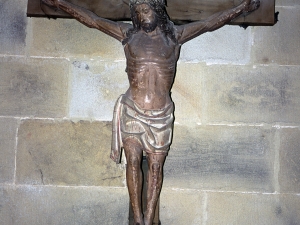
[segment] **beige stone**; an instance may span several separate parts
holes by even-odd
[[[203,65],[199,64],[179,63],[177,68],[177,72],[172,90],[171,91],[171,97],[175,104],[175,122],[182,124],[192,124],[201,123],[202,114],[203,92]]]
[[[14,176],[15,162],[15,150],[16,140],[17,124],[17,120],[14,119],[0,118],[0,128],[1,126],[0,133],[0,183],[13,183]]]
[[[297,0],[276,0],[276,6],[290,6],[297,7],[297,5],[300,5],[300,2]],[[276,9],[278,10],[281,8]],[[281,18],[281,15],[280,16]]]
[[[281,65],[300,65],[300,22],[299,24],[300,16],[300,11],[299,7],[277,7],[276,10],[279,11],[279,19],[278,23],[271,27],[257,27],[255,28],[253,44],[253,50],[254,62],[260,64],[271,64],[273,63]],[[293,2],[289,3],[294,6]]]
[[[186,62],[193,62],[195,63],[204,62],[208,64],[235,64],[242,65],[250,63],[251,51],[251,27],[246,30],[238,26],[231,26],[227,25],[213,32],[208,32],[188,42],[182,46],[180,57],[180,60]]]
[[[17,184],[59,185],[90,186],[124,186],[124,170],[121,166],[117,166],[109,157],[110,153],[111,124],[107,122],[88,122],[82,121],[76,122],[64,121],[60,122],[39,120],[26,120],[20,125],[18,140],[17,167]]]
[[[70,118],[94,118],[98,120],[111,121],[112,119],[113,111],[115,103],[120,94],[124,94],[128,88],[129,84],[125,70],[126,66],[125,61],[119,62],[106,62],[95,60],[91,60],[73,59],[71,62],[72,84],[71,82],[69,113]]]
[[[98,57],[105,60],[119,60],[125,58],[123,51],[122,44],[116,40],[108,36],[97,30],[88,28],[81,24],[75,20],[49,20],[45,18],[32,18],[33,36],[32,45],[30,51],[30,55],[41,56],[71,57],[79,57],[88,56],[89,58]]]
[[[186,188],[207,190],[238,191],[259,191],[272,193],[274,190],[274,179],[273,174],[274,162],[274,151],[273,147],[274,135],[274,131],[268,129],[257,127],[203,126],[188,127],[184,126],[175,126],[173,141],[170,151],[165,163],[164,172],[164,186],[170,188]]]
[[[0,59],[1,74],[0,87],[0,115],[19,116],[51,117],[65,117],[67,112],[68,92],[68,65],[66,60],[35,59],[13,58],[8,57]]]
[[[26,17],[26,9],[27,1],[19,0],[12,0],[8,1],[1,1],[0,6],[0,54],[20,55],[24,55],[25,51],[26,41],[26,37],[27,33],[26,31],[28,20]]]
[[[62,225],[97,225],[101,224],[112,225],[119,224],[126,225],[128,218],[128,202],[127,191],[125,188],[119,189],[103,188],[99,187],[81,188],[59,187],[24,186],[15,188],[0,187],[0,200],[1,208],[0,213],[1,223],[7,225]]]
[[[290,123],[295,123],[300,122],[300,114],[298,113],[300,109],[300,86],[299,73],[300,67],[274,66],[251,67],[229,66],[214,66],[206,68],[207,72],[205,76],[204,88],[203,92],[206,96],[204,113],[202,114],[203,120],[207,123],[250,123],[254,124],[283,122]]]
[[[300,205],[300,200],[299,196],[293,195],[282,195],[272,194],[268,195],[264,194],[238,193],[216,193],[210,192],[208,193],[207,215],[207,220],[206,225],[217,225],[221,224],[242,225],[240,224],[247,225],[259,224],[270,225],[283,225],[298,224],[300,219],[299,215]]]
[[[160,219],[162,224],[166,224],[189,225],[196,225],[203,224],[203,211],[205,203],[205,197],[203,193],[198,191],[175,190],[167,189],[163,188],[160,199]]]
[[[280,160],[279,182],[280,186],[280,191],[285,192],[300,193],[300,153],[299,149],[300,145],[300,129],[295,129],[288,128],[280,130],[281,135],[280,136],[280,152],[279,156]]]

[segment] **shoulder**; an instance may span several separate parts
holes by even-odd
[[[119,27],[122,32],[122,33],[126,34],[129,30],[133,28],[133,25],[129,23],[123,22],[118,21],[117,23]]]

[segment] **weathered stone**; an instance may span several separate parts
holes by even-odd
[[[279,7],[276,9],[280,12],[279,15],[279,20],[277,24],[271,27],[259,27],[255,28],[255,33],[254,37],[253,46],[254,57],[255,63],[263,64],[267,64],[274,63],[282,65],[300,65],[300,22],[299,24],[300,16],[300,7]]]
[[[91,186],[123,186],[124,176],[123,177],[124,169],[117,165],[109,158],[110,152],[111,128],[111,124],[107,122],[87,122],[81,121],[76,123],[68,121],[57,122],[53,121],[33,120],[26,120],[20,125],[18,140],[17,167],[17,184],[66,185]]]
[[[73,78],[72,79],[69,112],[69,116],[72,118],[95,118],[98,120],[111,121],[112,119],[113,111],[115,103],[120,94],[124,94],[128,88],[129,84],[125,70],[126,67],[125,62],[111,63],[101,61],[83,60],[74,59],[72,62],[71,70]]]
[[[202,224],[203,218],[203,211],[205,202],[204,193],[197,191],[177,190],[165,189],[163,188],[160,199],[160,219],[162,224],[166,224],[189,225],[197,225]]]
[[[206,225],[224,224],[241,225],[241,224],[246,225],[260,224],[269,225],[298,225],[300,220],[299,212],[300,210],[300,197],[295,195],[260,194],[253,194],[247,193],[243,194],[239,193],[218,193],[208,192],[207,217]]]
[[[258,127],[201,126],[195,127],[175,126],[173,139],[173,143],[165,164],[164,171],[165,177],[164,186],[176,188],[191,188],[215,190],[246,191],[259,191],[274,192],[273,167],[274,154],[272,145],[274,137],[274,131]]]
[[[64,57],[81,56],[88,56],[89,58],[98,57],[102,59],[120,60],[125,58],[123,51],[122,44],[116,40],[108,36],[97,30],[88,28],[81,24],[75,20],[66,20],[62,19],[56,20],[51,20],[39,18],[35,18],[33,21],[33,38],[30,53],[31,55]]]
[[[122,224],[127,224],[128,216],[128,198],[126,189],[100,188],[95,187],[83,188],[57,187],[44,187],[22,186],[15,188],[0,188],[0,198],[1,202],[0,213],[1,223],[7,225],[62,225],[94,225],[105,224],[109,225]]]
[[[280,152],[279,156],[280,160],[280,169],[279,176],[280,192],[289,192],[300,193],[300,153],[299,149],[300,145],[300,129],[281,129],[280,132],[281,133],[280,138]]]
[[[66,116],[68,96],[68,65],[65,60],[60,61],[56,60],[36,59],[10,58],[2,58],[0,62],[1,71],[0,90],[0,115],[21,116],[52,117],[62,117]]]
[[[213,32],[210,32],[203,34],[199,37],[184,44],[181,50],[181,55],[180,60],[184,61],[193,62],[205,62],[208,64],[246,64],[250,62],[251,50],[251,29],[244,30],[240,27],[236,26],[225,26],[220,29]]]
[[[25,47],[27,20],[25,12],[26,10],[27,1],[19,0],[10,0],[8,1],[1,1],[0,4],[0,54],[10,54],[23,55],[25,51]]]
[[[184,63],[179,63],[177,69],[177,73],[174,84],[172,90],[171,97],[175,104],[175,122],[181,124],[191,124],[195,125],[195,123],[200,123],[202,115],[203,91],[202,93],[203,87],[203,76],[202,78],[203,65]]]
[[[1,186],[0,184],[0,220],[2,224],[9,225],[14,225],[14,216],[15,204],[17,204],[18,203],[14,202],[14,194],[11,188],[7,188],[7,186]]]
[[[300,2],[297,0],[276,0],[276,6],[294,6],[300,5]],[[280,11],[280,9],[279,7],[276,9]]]
[[[15,151],[16,139],[17,125],[17,121],[14,119],[0,118],[0,128],[1,126],[0,133],[0,183],[13,183],[14,174],[15,162]]]
[[[206,96],[205,103],[206,103],[203,115],[203,121],[211,123],[221,123],[225,122],[236,123],[271,123],[278,122],[295,123],[300,122],[300,114],[298,113],[300,109],[300,88],[299,71],[300,67],[281,67],[273,66],[252,68],[248,67],[218,66],[208,67],[205,77],[205,88],[203,91]]]

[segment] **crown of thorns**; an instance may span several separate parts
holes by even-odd
[[[130,0],[130,6],[133,6],[134,5],[146,3],[147,4],[151,3],[155,3],[157,4],[166,6],[166,1],[164,0]]]

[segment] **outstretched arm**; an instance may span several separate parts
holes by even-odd
[[[214,31],[215,30],[220,28],[229,22],[243,13],[247,13],[251,12],[255,10],[259,7],[260,3],[260,0],[244,0],[240,5],[234,8],[220,12],[216,13],[209,17],[204,21],[194,22],[189,24],[183,25],[177,27],[178,43],[182,44],[206,32]]]
[[[44,3],[49,6],[58,8],[66,12],[76,19],[77,20],[88,27],[97,29],[118,40],[121,41],[126,37],[126,31],[132,26],[129,24],[120,22],[116,22],[99,17],[97,15],[90,11],[84,8],[75,5],[68,2],[64,0],[40,0]]]

